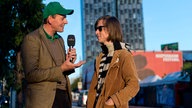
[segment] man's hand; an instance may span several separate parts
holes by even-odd
[[[66,59],[70,58],[70,60],[73,64],[75,62],[77,57],[76,50],[75,48],[71,48],[69,51],[69,48],[66,56]]]
[[[73,69],[77,68],[81,66],[86,62],[84,61],[79,61],[79,62],[75,64],[70,62],[70,59],[68,59],[61,65],[61,69],[64,71],[72,70]]]
[[[80,61],[77,63],[75,63],[77,57],[75,56],[77,56],[76,51],[76,49],[75,48],[71,48],[70,52],[68,48],[68,52],[66,56],[66,61],[61,65],[61,69],[64,71],[72,70],[73,69],[77,68],[81,66],[86,62],[84,61]]]

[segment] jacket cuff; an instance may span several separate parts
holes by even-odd
[[[65,71],[62,73],[65,75],[69,75],[75,72],[74,68],[73,70]]]

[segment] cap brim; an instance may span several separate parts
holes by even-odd
[[[57,14],[64,15],[69,15],[73,14],[74,10],[70,9],[66,9],[68,10],[63,11],[60,13]]]
[[[68,10],[68,14],[66,15],[70,15],[74,13],[74,10]]]

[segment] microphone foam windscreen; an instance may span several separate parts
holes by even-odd
[[[68,35],[67,42],[68,46],[75,46],[75,36],[73,35]]]

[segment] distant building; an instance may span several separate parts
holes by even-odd
[[[119,20],[120,21],[123,32],[124,38],[123,36],[124,42],[131,44],[130,45],[131,50],[145,50],[145,45],[144,28],[143,15],[142,0],[81,0],[82,20],[82,29],[83,57],[84,60],[89,61],[93,60],[100,51],[100,45],[97,41],[97,40],[94,29],[94,24],[97,18],[98,18],[104,15],[109,15],[116,16]]]

